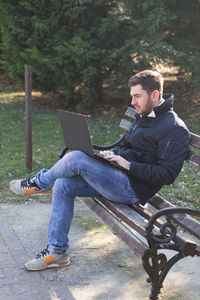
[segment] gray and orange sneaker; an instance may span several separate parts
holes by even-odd
[[[10,182],[10,188],[13,192],[17,194],[17,195],[24,196],[40,195],[48,194],[52,192],[52,188],[51,190],[41,190],[37,184],[35,183],[34,178],[36,176],[31,176],[31,177],[24,179],[18,180],[14,180]]]
[[[65,250],[61,251],[58,253],[50,253],[46,247],[45,249],[38,254],[34,259],[26,263],[25,266],[27,270],[34,271],[45,270],[43,269],[57,267],[66,266],[70,264],[70,261],[68,256]]]

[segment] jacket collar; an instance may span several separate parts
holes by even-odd
[[[153,110],[155,114],[156,118],[157,117],[163,114],[168,111],[173,111],[174,94],[164,94],[163,97],[165,101],[160,105],[154,108]],[[141,119],[141,116],[137,114],[135,116],[137,123],[142,121],[142,123],[146,120],[151,121],[150,123],[154,122],[154,119],[157,119],[147,116],[143,115]]]
[[[156,117],[163,114],[164,113],[168,111],[172,111],[173,109],[174,95],[172,94],[166,94],[164,95],[163,96],[163,97],[165,100],[161,105],[154,108],[154,110]]]

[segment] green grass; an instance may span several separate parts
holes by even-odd
[[[48,168],[58,160],[60,152],[64,145],[60,124],[56,111],[42,111],[33,110],[32,117],[33,167],[33,171],[29,175],[26,170],[26,144],[25,121],[25,115],[24,94],[19,92],[13,93],[5,92],[7,93],[0,93],[0,126],[1,130],[0,147],[0,191],[0,202],[5,202],[27,200],[27,198],[17,197],[9,190],[9,181],[13,179],[26,177],[37,172],[42,168]],[[105,144],[114,141],[118,138],[121,131],[118,127],[119,119],[112,119],[105,117],[100,120],[96,119],[89,120],[89,125],[91,132],[93,143]]]
[[[14,92],[10,91],[0,92],[0,181],[0,202],[10,202],[24,200],[28,200],[21,197],[16,197],[9,189],[9,181],[18,178],[23,178],[28,176],[26,169],[25,117],[24,96],[23,92]],[[32,126],[33,132],[32,136],[33,144],[33,172],[30,174],[34,174],[42,168],[48,168],[57,161],[60,152],[64,144],[59,121],[56,112],[47,110],[40,111],[34,109],[32,116]],[[199,200],[200,194],[199,190],[200,178],[200,169],[185,162],[183,170],[173,185],[162,187],[161,194],[172,200],[177,204],[194,206],[200,208]],[[89,120],[89,125],[93,143],[104,145],[115,141],[122,134],[122,130],[118,126],[120,121],[119,117],[108,117],[103,117],[93,118]],[[200,120],[195,118],[188,123],[190,130],[194,129],[196,133],[200,134]]]

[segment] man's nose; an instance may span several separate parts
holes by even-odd
[[[131,102],[131,105],[135,105],[136,103],[136,99],[133,95]]]

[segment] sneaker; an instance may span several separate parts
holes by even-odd
[[[39,186],[35,183],[33,179],[36,176],[31,176],[31,177],[24,179],[18,180],[14,180],[10,182],[10,189],[15,193],[21,196],[28,196],[37,194],[38,195],[48,194],[51,193],[52,190],[47,190],[45,191],[40,189]]]
[[[27,270],[36,271],[43,270],[47,268],[57,267],[69,265],[70,263],[70,261],[68,255],[67,255],[65,250],[62,251],[58,253],[50,253],[46,248],[38,254],[35,259],[32,260],[26,263],[25,266]]]

